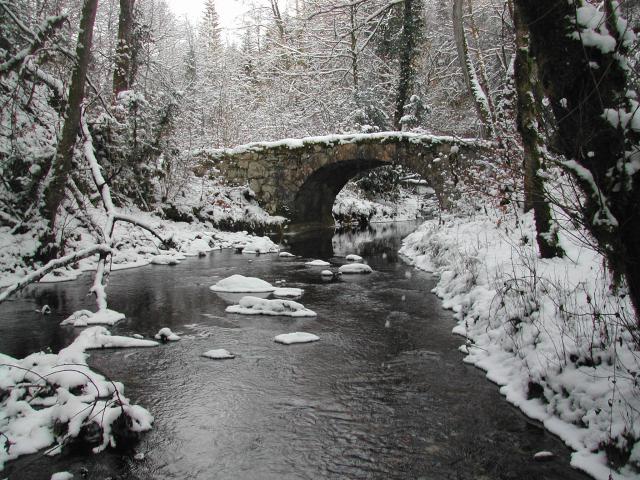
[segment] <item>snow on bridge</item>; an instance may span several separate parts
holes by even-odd
[[[398,164],[424,177],[438,195],[443,195],[452,173],[464,169],[465,162],[478,156],[489,154],[496,145],[483,140],[402,132],[378,132],[369,134],[332,135],[252,143],[229,149],[206,150],[202,154],[202,166],[205,171],[212,168],[218,169],[230,183],[242,185],[246,184],[256,193],[258,201],[269,213],[286,216],[297,222],[332,222],[331,211],[336,195],[351,178],[365,171],[388,164]]]

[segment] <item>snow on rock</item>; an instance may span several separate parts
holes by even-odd
[[[325,270],[321,271],[321,276],[326,277],[333,277],[334,273],[332,271],[328,270]]]
[[[74,478],[74,476],[72,473],[65,471],[61,471],[63,472],[57,472],[52,475],[50,479],[51,480],[70,480]]]
[[[81,443],[96,453],[116,444],[117,439],[133,438],[152,427],[153,418],[147,410],[137,405],[132,405],[124,395],[124,387],[118,382],[112,381],[88,368],[86,350],[100,345],[119,346],[143,346],[139,340],[113,336],[102,326],[87,328],[72,343],[57,354],[40,352],[31,354],[23,359],[17,359],[0,353],[0,391],[7,393],[0,397],[0,464],[0,471],[6,462],[22,455],[31,454],[53,445],[52,453],[59,453],[63,444]],[[85,431],[95,431],[96,435],[86,436]],[[128,417],[127,421],[118,420],[122,415]]]
[[[236,355],[231,353],[225,349],[213,349],[203,353],[202,356],[212,359],[216,360],[229,359],[233,359]]]
[[[180,255],[174,255],[162,254],[160,255],[154,255],[151,259],[151,264],[162,265],[177,265],[180,261],[184,259],[184,256]]]
[[[318,259],[315,260],[307,262],[305,262],[305,265],[312,266],[329,266],[331,265],[329,262]]]
[[[155,341],[123,336],[113,336],[105,327],[99,326],[95,326],[86,329],[81,332],[74,343],[82,345],[83,349],[120,348],[143,347],[151,347],[159,345]]]
[[[265,236],[263,237],[257,237],[253,240],[245,245],[242,251],[243,254],[250,254],[273,253],[277,253],[279,250],[279,248],[272,240]]]
[[[195,238],[184,246],[182,250],[182,253],[187,256],[201,256],[212,250],[213,250],[208,241],[203,238]]]
[[[359,263],[351,263],[349,264],[343,265],[339,268],[339,272],[343,274],[366,274],[374,272],[371,267],[365,264]]]
[[[288,345],[299,343],[308,343],[318,341],[319,337],[313,334],[304,332],[294,332],[285,334],[277,335],[274,339],[275,342],[283,344]]]
[[[249,296],[245,296],[240,301],[238,305],[231,305],[226,308],[226,312],[250,315],[256,314],[280,316],[303,317],[316,317],[316,313],[306,308],[301,304],[293,301],[276,299],[272,300]]]
[[[299,288],[287,288],[283,287],[281,288],[277,288],[273,291],[273,295],[277,297],[286,298],[297,298],[303,295],[304,290]]]
[[[292,254],[289,252],[283,251],[279,253],[279,257],[284,257],[291,258],[289,257],[294,257],[296,256]]]
[[[237,274],[235,274],[219,281],[214,285],[209,288],[215,292],[241,293],[272,292],[277,288],[265,281],[255,277],[247,277]]]
[[[640,467],[640,399],[634,373],[640,371],[640,360],[630,331],[614,319],[635,317],[628,299],[612,294],[608,286],[613,283],[601,255],[579,240],[588,236],[558,214],[560,242],[567,255],[563,258],[540,259],[537,251],[535,223],[531,213],[516,216],[488,208],[486,213],[467,218],[446,217],[428,221],[404,240],[400,252],[417,267],[435,273],[439,280],[433,291],[442,298],[444,307],[452,310],[458,323],[453,332],[465,337],[466,362],[485,370],[489,379],[501,386],[500,392],[527,415],[542,422],[546,428],[564,440],[574,451],[571,464],[599,480],[638,478],[631,470]],[[605,450],[627,452],[631,466],[617,470],[609,466]]]
[[[164,342],[171,341],[176,341],[180,340],[180,336],[171,331],[168,327],[164,327],[159,330],[154,337],[155,338]]]
[[[361,256],[354,254],[349,254],[346,256],[346,260],[350,262],[362,262],[363,258]]]
[[[548,451],[539,451],[533,455],[533,459],[537,461],[548,461],[554,458],[555,458],[555,456],[552,452]]]
[[[112,325],[125,318],[125,314],[108,309],[105,309],[94,312],[87,310],[80,310],[75,312],[60,323],[60,325],[71,325],[77,327],[81,327],[98,324],[108,325]]]

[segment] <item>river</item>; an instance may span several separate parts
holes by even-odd
[[[586,479],[584,475],[570,468],[568,448],[508,404],[481,371],[463,363],[458,347],[464,341],[450,333],[455,321],[432,293],[434,278],[407,265],[396,255],[402,239],[416,224],[388,224],[364,231],[335,234],[330,228],[285,236],[288,250],[300,256],[292,259],[272,255],[248,256],[229,250],[213,252],[203,258],[190,258],[175,266],[150,266],[112,273],[108,289],[110,308],[126,313],[127,318],[111,329],[114,334],[140,333],[150,337],[163,326],[182,334],[182,340],[154,348],[94,351],[89,364],[113,379],[124,382],[129,399],[148,408],[155,417],[154,427],[134,449],[145,457],[137,461],[131,453],[65,454],[54,457],[25,456],[7,465],[0,478],[47,480],[54,471],[69,470],[79,478],[102,479],[436,479]],[[18,357],[43,349],[59,350],[74,338],[74,329],[57,324],[75,310],[94,306],[87,293],[91,280],[87,274],[74,282],[33,286],[20,299],[0,305],[0,351]],[[271,282],[286,280],[286,286],[303,288],[305,293],[299,301],[319,315],[312,319],[225,314],[226,301],[207,288],[218,280],[235,273],[259,277]],[[346,253],[359,253],[375,272],[329,280],[320,277],[320,268],[305,267],[304,261],[319,257],[343,264]],[[305,330],[321,337],[317,343],[285,346],[272,342],[276,334]],[[200,356],[211,348],[225,348],[237,354],[234,360],[214,361]],[[548,449],[557,455],[551,462],[534,462],[533,453]],[[34,312],[47,303],[54,313],[45,316]]]

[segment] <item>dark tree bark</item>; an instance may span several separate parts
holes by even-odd
[[[638,107],[627,95],[627,72],[623,65],[626,48],[624,32],[618,30],[619,23],[610,1],[605,2],[605,25],[599,26],[601,34],[604,28],[609,33],[602,38],[610,44],[582,41],[587,27],[577,24],[577,8],[587,5],[581,1],[570,2],[566,0],[516,0],[530,33],[532,54],[536,58],[543,85],[548,96],[557,122],[559,147],[568,159],[564,166],[574,174],[584,191],[586,199],[583,219],[602,249],[614,274],[626,278],[630,296],[640,325],[640,171],[634,167],[639,152],[640,128],[630,120]]]
[[[543,179],[537,172],[543,167],[542,142],[538,129],[539,117],[537,102],[534,92],[536,77],[535,64],[529,53],[529,37],[527,27],[523,24],[518,5],[513,13],[516,36],[515,83],[517,94],[517,125],[522,141],[523,148],[524,184],[524,210],[529,211],[533,208],[536,227],[536,238],[541,258],[561,257],[565,254],[558,244],[558,237],[553,225],[550,207],[545,194]]]
[[[404,0],[403,13],[403,24],[400,43],[401,47],[399,79],[394,117],[394,129],[401,130],[401,120],[404,115],[404,107],[409,101],[415,80],[416,72],[414,64],[417,51],[418,38],[421,32],[420,31],[421,2],[418,0]]]
[[[134,70],[133,66],[135,61],[133,44],[134,10],[135,0],[120,0],[120,6],[118,30],[118,41],[116,49],[114,73],[113,74],[113,88],[114,98],[119,92],[130,89],[133,80],[133,74]]]
[[[50,181],[45,191],[45,202],[43,215],[48,221],[48,230],[43,239],[43,245],[39,256],[44,259],[53,258],[58,252],[58,247],[55,243],[55,225],[58,210],[65,196],[65,189],[72,166],[73,152],[80,124],[81,107],[84,96],[87,70],[90,58],[93,35],[93,30],[97,8],[98,0],[84,0],[76,50],[76,63],[73,69],[68,98],[62,135],[50,173]]]

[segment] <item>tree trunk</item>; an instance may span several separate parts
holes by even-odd
[[[396,102],[394,118],[394,127],[397,131],[402,129],[401,120],[404,115],[404,107],[408,102],[414,81],[415,71],[413,64],[416,48],[416,35],[415,18],[416,14],[414,4],[414,0],[404,0],[403,15],[403,25],[401,35],[401,49],[399,79],[398,87],[396,97]]]
[[[524,210],[529,211],[533,208],[536,227],[536,236],[541,258],[561,257],[565,254],[558,244],[558,237],[553,225],[550,207],[545,194],[543,178],[537,173],[543,167],[542,142],[538,129],[538,122],[539,116],[536,99],[533,91],[536,78],[534,62],[529,53],[529,41],[528,32],[521,18],[519,7],[515,7],[514,19],[516,38],[515,77],[515,83],[517,94],[517,127],[521,136],[524,153]]]
[[[118,29],[118,40],[116,49],[115,62],[113,77],[113,89],[114,97],[117,97],[119,92],[130,89],[133,79],[133,63],[135,62],[133,44],[134,10],[134,6],[135,0],[120,0],[120,7]]]
[[[350,15],[350,51],[352,67],[352,80],[353,84],[354,98],[358,99],[358,86],[359,82],[358,61],[357,43],[356,28],[357,28],[356,21],[356,7],[352,5],[349,7]]]
[[[84,95],[86,77],[91,51],[93,32],[98,0],[84,0],[76,50],[76,63],[73,70],[69,91],[62,136],[57,148],[56,155],[50,173],[50,182],[45,191],[45,203],[43,215],[49,222],[48,231],[45,235],[39,256],[43,258],[53,258],[58,252],[58,247],[55,243],[55,227],[58,208],[64,199],[67,180],[71,170],[74,147],[78,133],[82,103]]]
[[[631,41],[623,30],[626,24],[618,18],[610,1],[605,2],[605,25],[599,25],[597,31],[577,23],[577,8],[582,7],[588,11],[591,7],[583,0],[573,2],[553,0],[516,0],[530,33],[532,54],[536,57],[542,81],[556,118],[559,136],[559,147],[568,159],[564,166],[574,174],[586,195],[583,219],[602,249],[614,274],[626,278],[630,296],[640,325],[640,172],[637,164],[639,132],[636,101],[627,94],[627,72],[624,58]],[[594,42],[595,37],[603,41]]]
[[[482,125],[482,129],[481,136],[488,138],[493,137],[495,133],[493,125],[492,114],[489,104],[488,97],[488,93],[483,90],[477,78],[474,65],[468,50],[468,46],[464,29],[463,16],[462,9],[464,0],[454,0],[452,16],[454,34],[459,60],[462,70],[465,83],[473,99],[475,108],[479,119]]]

